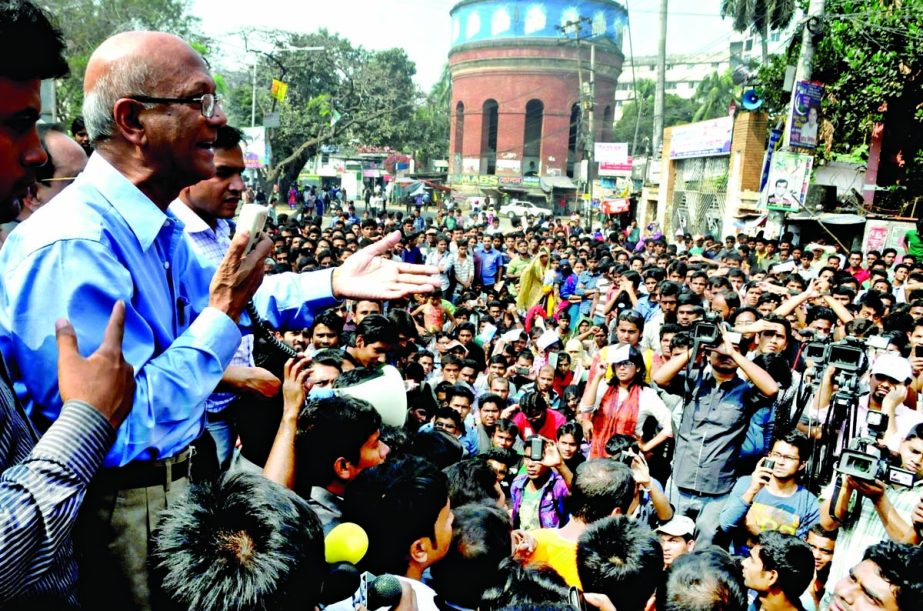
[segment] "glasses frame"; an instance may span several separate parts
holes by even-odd
[[[183,97],[163,97],[140,95],[125,96],[128,99],[142,103],[157,104],[199,104],[202,115],[207,119],[213,118],[218,107],[223,97],[215,93],[205,93],[200,95]],[[207,110],[207,100],[211,100],[210,110]]]

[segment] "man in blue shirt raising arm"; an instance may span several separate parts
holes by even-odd
[[[178,219],[166,209],[182,189],[214,174],[213,146],[218,128],[226,123],[213,80],[202,57],[181,39],[162,32],[127,32],[110,37],[91,55],[85,74],[83,115],[95,151],[81,177],[13,234],[0,254],[0,266],[6,282],[0,297],[0,348],[7,352],[20,396],[36,421],[47,423],[59,417],[61,404],[56,382],[44,374],[57,357],[46,326],[62,315],[71,319],[82,335],[102,327],[116,299],[126,301],[124,352],[137,373],[134,406],[122,426],[84,505],[78,530],[83,604],[88,608],[150,609],[146,564],[149,532],[159,513],[186,487],[191,444],[203,431],[206,398],[214,391],[242,338],[236,322],[252,296],[257,309],[276,328],[309,327],[313,310],[331,305],[339,298],[392,299],[434,289],[436,269],[393,262],[380,257],[400,239],[396,233],[353,255],[341,267],[302,275],[284,274],[262,281],[262,264],[272,245],[266,237],[246,256],[247,233],[239,231],[218,269],[193,254]],[[79,335],[83,349],[95,349],[98,338]]]
[[[99,349],[86,360],[79,355],[74,331],[64,320],[58,326],[58,383],[62,405],[59,418],[40,439],[15,396],[5,364],[0,358],[0,606],[4,609],[35,608],[50,609],[69,608],[76,605],[76,567],[71,536],[86,489],[111,446],[116,429],[130,410],[134,392],[133,371],[120,354],[125,305],[118,303],[106,328],[88,329]],[[23,198],[34,183],[36,168],[48,161],[34,126],[41,112],[40,79],[63,76],[69,70],[62,54],[65,45],[60,34],[37,7],[27,1],[0,1],[0,223],[16,218]],[[42,376],[55,378],[53,361],[41,367]],[[55,321],[48,321],[50,334]]]

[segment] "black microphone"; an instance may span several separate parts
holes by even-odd
[[[354,565],[348,562],[337,562],[329,566],[328,573],[323,582],[320,598],[321,604],[328,605],[351,598],[354,592],[360,587],[360,573]]]
[[[377,609],[383,607],[395,607],[400,603],[403,593],[401,583],[395,576],[388,574],[384,574],[374,579],[368,586],[368,603],[367,608],[371,610]]]

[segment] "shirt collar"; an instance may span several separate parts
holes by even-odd
[[[211,227],[191,208],[178,198],[170,203],[169,210],[185,225],[185,230],[189,233],[199,233],[211,231]]]
[[[143,250],[147,250],[154,242],[168,219],[167,215],[100,154],[92,155],[78,180],[90,182],[125,221],[136,237]]]

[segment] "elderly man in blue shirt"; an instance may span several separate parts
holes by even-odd
[[[246,231],[237,234],[219,268],[196,257],[183,235],[183,225],[167,208],[183,188],[214,174],[213,145],[218,127],[226,123],[213,80],[202,57],[181,39],[162,32],[127,32],[109,38],[92,54],[85,73],[84,119],[96,150],[81,176],[13,235],[0,254],[0,266],[6,282],[0,294],[0,347],[8,357],[17,392],[35,421],[47,425],[62,414],[58,382],[48,374],[57,357],[52,330],[57,317],[73,320],[82,350],[94,350],[115,301],[126,302],[124,354],[135,370],[134,407],[122,425],[85,502],[77,534],[81,560],[82,602],[86,608],[149,609],[150,605],[146,564],[148,537],[160,511],[176,499],[186,484],[191,456],[190,444],[203,432],[206,398],[214,391],[241,340],[237,322],[250,299],[274,328],[309,327],[313,312],[343,298],[391,299],[434,288],[433,269],[383,259],[399,238],[396,233],[355,254],[340,267],[304,275],[284,274],[262,282],[263,261],[272,246],[265,236],[248,255]]]

